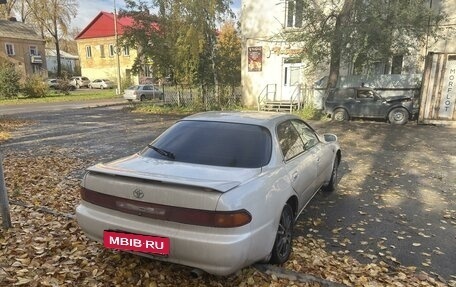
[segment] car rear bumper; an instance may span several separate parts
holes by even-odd
[[[124,93],[123,98],[127,100],[139,101],[138,97],[136,95],[132,94],[125,94]]]
[[[254,260],[250,258],[258,258],[258,254],[249,254],[252,235],[249,225],[237,228],[214,228],[189,225],[172,222],[163,223],[163,221],[127,214],[101,207],[82,201],[76,210],[77,221],[88,237],[103,243],[103,230],[114,230],[146,235],[151,235],[170,238],[170,252],[168,257],[157,256],[142,253],[137,254],[155,259],[189,266],[201,269],[209,273],[217,275],[228,275],[258,260]]]

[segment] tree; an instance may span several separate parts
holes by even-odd
[[[341,63],[362,63],[361,59],[369,59],[377,61],[386,61],[395,54],[407,55],[424,41],[428,35],[437,36],[439,25],[446,17],[442,12],[429,8],[428,0],[344,0],[340,5],[330,0],[311,1],[297,0],[303,2],[302,17],[302,27],[292,32],[286,32],[285,36],[288,40],[304,43],[304,57],[312,63],[316,65],[323,62],[330,62],[330,68],[328,88],[336,86]]]
[[[237,31],[234,22],[228,21],[222,25],[218,37],[216,63],[217,61],[217,74],[219,77],[221,84],[235,87],[240,85],[241,77],[241,40]]]
[[[16,70],[13,63],[10,62],[2,57],[0,57],[0,97],[11,98],[17,97],[20,90],[20,82],[21,76]]]
[[[0,19],[2,19],[2,18],[6,19],[10,17],[17,0],[7,0],[6,3],[4,3],[0,1]]]
[[[229,0],[203,0],[199,1],[185,0],[158,0],[149,5],[144,1],[136,1],[126,0],[127,8],[120,16],[128,16],[134,18],[135,26],[127,28],[121,40],[124,44],[137,49],[139,54],[134,66],[134,71],[138,73],[142,70],[145,62],[152,63],[156,76],[162,77],[171,76],[175,83],[192,85],[197,84],[204,86],[217,83],[218,79],[215,68],[216,46],[216,23],[221,22],[223,15],[230,14]],[[149,12],[153,10],[158,11],[154,14]]]
[[[60,50],[60,43],[61,37],[68,34],[71,19],[77,16],[76,15],[78,6],[77,1],[71,0],[26,0],[33,17],[39,24],[45,32],[49,33],[53,40],[55,45],[57,61],[57,76],[61,76],[62,67],[61,69]]]

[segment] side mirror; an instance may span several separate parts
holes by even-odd
[[[326,142],[336,142],[337,140],[337,136],[333,134],[324,134],[323,136]]]

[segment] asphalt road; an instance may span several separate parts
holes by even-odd
[[[318,193],[300,217],[295,231],[297,235],[312,236],[324,239],[327,243],[327,249],[342,255],[348,255],[367,263],[387,262],[391,266],[399,265],[416,266],[418,271],[422,270],[446,280],[456,280],[456,206],[456,129],[430,126],[420,126],[412,123],[405,126],[392,126],[388,124],[367,122],[330,123],[314,122],[319,132],[333,132],[339,136],[343,152],[343,160],[340,170],[342,175],[338,192],[329,194]],[[11,117],[29,120],[29,124],[13,132],[13,138],[2,144],[0,152],[7,153],[24,150],[32,150],[38,154],[49,154],[55,149],[64,149],[70,154],[89,159],[93,163],[110,160],[131,154],[141,149],[177,120],[181,116],[145,115],[128,112],[123,105],[93,108],[52,109],[11,113]],[[0,114],[6,114],[3,107]],[[83,171],[74,171],[79,174]]]

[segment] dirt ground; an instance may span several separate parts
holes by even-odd
[[[339,190],[330,194],[318,193],[300,217],[295,230],[295,241],[292,259],[273,274],[266,275],[255,268],[247,268],[227,278],[208,276],[195,280],[188,275],[189,268],[152,261],[127,254],[106,250],[99,244],[90,241],[82,234],[72,216],[79,200],[78,183],[85,168],[97,162],[109,160],[135,153],[182,116],[133,114],[118,107],[102,108],[30,113],[12,117],[14,121],[26,121],[25,125],[11,132],[12,138],[2,143],[0,151],[4,154],[5,177],[12,206],[13,229],[0,233],[0,286],[14,284],[28,286],[138,286],[273,286],[325,286],[325,283],[306,283],[297,279],[296,274],[307,274],[347,285],[368,286],[394,285],[399,286],[456,286],[456,255],[454,248],[456,241],[456,129],[410,123],[404,126],[395,126],[379,122],[311,122],[320,133],[331,132],[338,136],[343,152]],[[291,276],[284,276],[287,271],[296,272]]]

